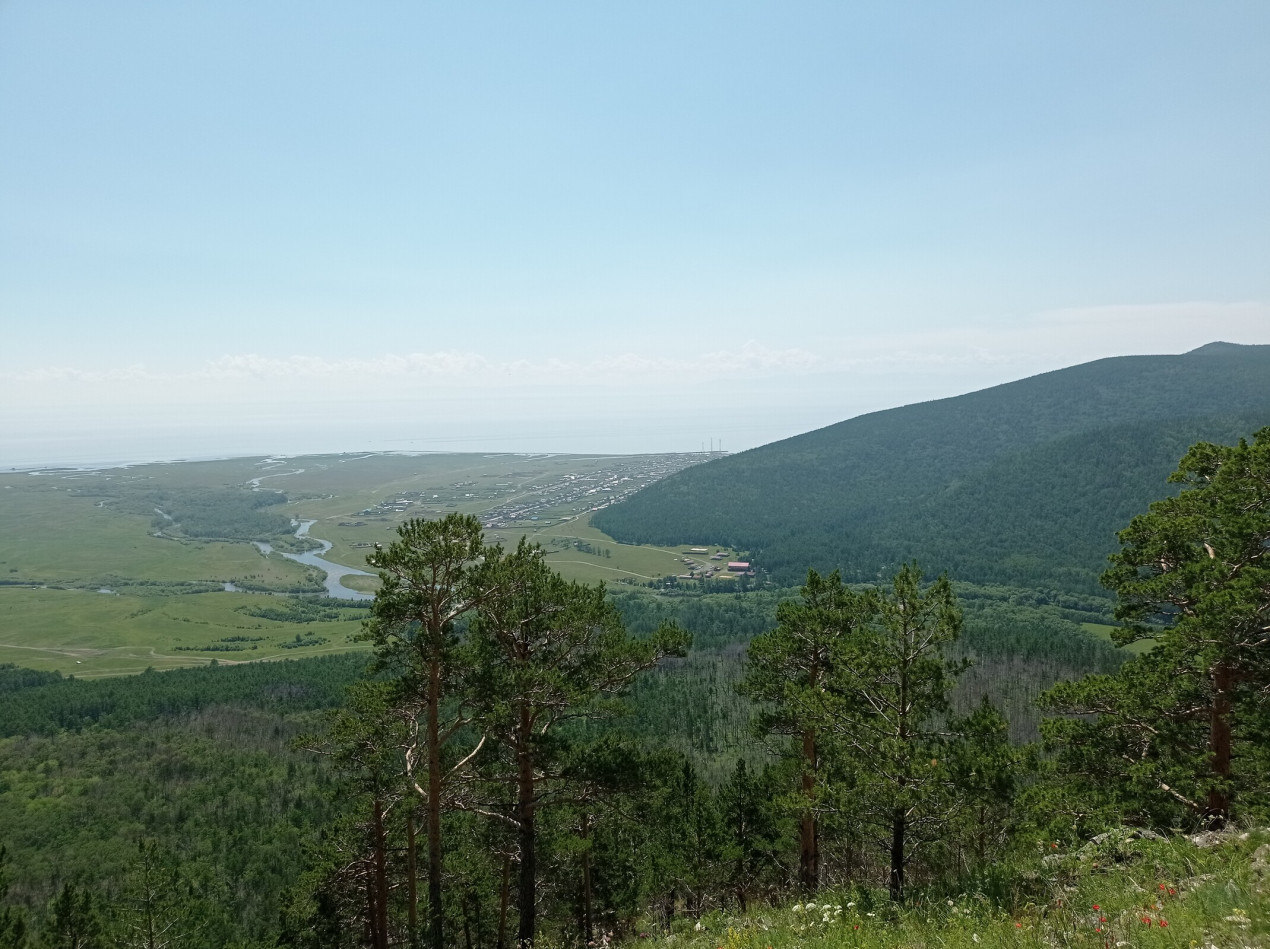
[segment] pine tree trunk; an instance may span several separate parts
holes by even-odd
[[[582,818],[581,831],[583,840],[588,842],[588,846],[584,847],[582,855],[583,887],[583,932],[585,942],[589,945],[593,940],[592,899],[592,880],[589,841],[589,815],[584,814]]]
[[[806,809],[800,820],[800,884],[807,893],[814,893],[818,887],[818,845],[816,820],[811,809],[815,791],[815,782],[814,771],[816,760],[816,744],[814,731],[808,730],[803,733],[803,764],[802,787]]]
[[[1208,820],[1216,827],[1224,826],[1229,816],[1230,806],[1228,783],[1231,774],[1232,736],[1231,722],[1232,706],[1230,695],[1234,679],[1229,663],[1219,659],[1214,665],[1211,673],[1213,690],[1210,725],[1211,773],[1221,786],[1210,789],[1207,799]]]
[[[531,750],[528,743],[533,739],[528,707],[521,706],[519,727],[520,748],[517,752],[518,766],[518,789],[517,810],[520,859],[518,895],[518,949],[529,949],[536,938],[536,884],[535,783]]]
[[[890,870],[889,891],[890,899],[894,902],[902,902],[904,898],[904,858],[906,821],[905,812],[902,807],[897,807],[893,810],[892,821],[892,835],[890,859]]]
[[[429,928],[431,949],[444,949],[442,890],[441,799],[441,769],[439,731],[439,708],[441,696],[440,655],[434,655],[429,662],[429,679],[427,721],[428,761],[428,872]],[[433,648],[439,651],[439,644],[435,644]]]
[[[418,938],[417,899],[417,854],[415,818],[412,800],[407,810],[407,861],[409,946],[417,946]]]
[[[504,853],[503,860],[503,870],[500,891],[500,903],[498,927],[496,942],[496,949],[506,949],[506,932],[507,914],[509,901],[511,857]]]
[[[374,867],[376,949],[387,949],[387,903],[388,891],[386,861],[386,837],[383,819],[383,802],[377,795],[373,802]]]

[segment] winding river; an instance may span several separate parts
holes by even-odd
[[[368,576],[376,576],[368,572],[329,561],[322,557],[332,548],[331,542],[318,538],[312,538],[322,545],[321,549],[300,554],[277,551],[284,557],[299,563],[319,568],[325,572],[325,579],[324,583],[328,596],[348,600],[373,600],[373,595],[352,590],[342,584],[342,578],[349,575]],[[302,520],[295,533],[296,537],[306,537],[315,520]],[[252,542],[266,556],[274,551],[273,545],[263,542]]]

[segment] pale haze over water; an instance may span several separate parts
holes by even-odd
[[[495,7],[226,2],[203,6],[73,2],[0,5],[0,467],[357,450],[611,452],[741,450],[872,410],[944,397],[1111,355],[1182,352],[1212,341],[1270,343],[1270,5],[1114,5],[731,3]]]

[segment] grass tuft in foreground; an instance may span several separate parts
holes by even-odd
[[[642,946],[681,949],[803,949],[809,947],[933,947],[989,949],[993,947],[1199,947],[1211,949],[1270,946],[1270,830],[1227,834],[1216,845],[1202,848],[1184,837],[1167,840],[1112,840],[1110,844],[1063,855],[1054,844],[1051,852],[965,881],[959,891],[924,890],[900,908],[888,903],[884,889],[822,893],[812,900],[734,917],[718,911],[699,920],[677,919],[668,933],[650,928],[634,940]]]

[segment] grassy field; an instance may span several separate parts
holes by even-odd
[[[1101,624],[1083,623],[1082,627],[1099,638],[1109,641],[1113,639],[1111,635],[1116,627]],[[1140,640],[1122,648],[1134,655],[1140,655],[1150,651],[1153,647],[1153,642],[1146,640]]]
[[[417,455],[363,454],[156,464],[114,469],[0,473],[0,661],[82,675],[108,675],[211,662],[251,661],[350,648],[360,622],[352,614],[336,622],[270,620],[243,611],[271,607],[284,594],[313,588],[319,574],[274,552],[266,557],[249,539],[278,539],[184,534],[151,498],[202,498],[219,491],[241,497],[263,497],[248,492],[284,492],[284,503],[267,508],[298,521],[314,520],[308,535],[332,543],[327,560],[364,570],[366,553],[377,543],[390,543],[399,524],[412,517],[437,517],[453,510],[478,516],[487,526],[487,539],[511,548],[525,535],[547,548],[549,560],[567,577],[592,582],[658,583],[689,571],[687,559],[718,568],[737,553],[712,546],[706,556],[682,549],[620,545],[588,525],[592,510],[706,456],[549,456],[458,454]],[[353,591],[374,592],[377,578],[352,576],[342,582]],[[226,583],[256,592],[224,591]]]
[[[124,674],[182,666],[292,658],[363,647],[353,641],[365,611],[341,610],[346,619],[321,622],[286,622],[246,613],[275,605],[283,598],[223,592],[169,596],[139,596],[71,590],[7,588],[0,589],[0,662],[81,676]]]

